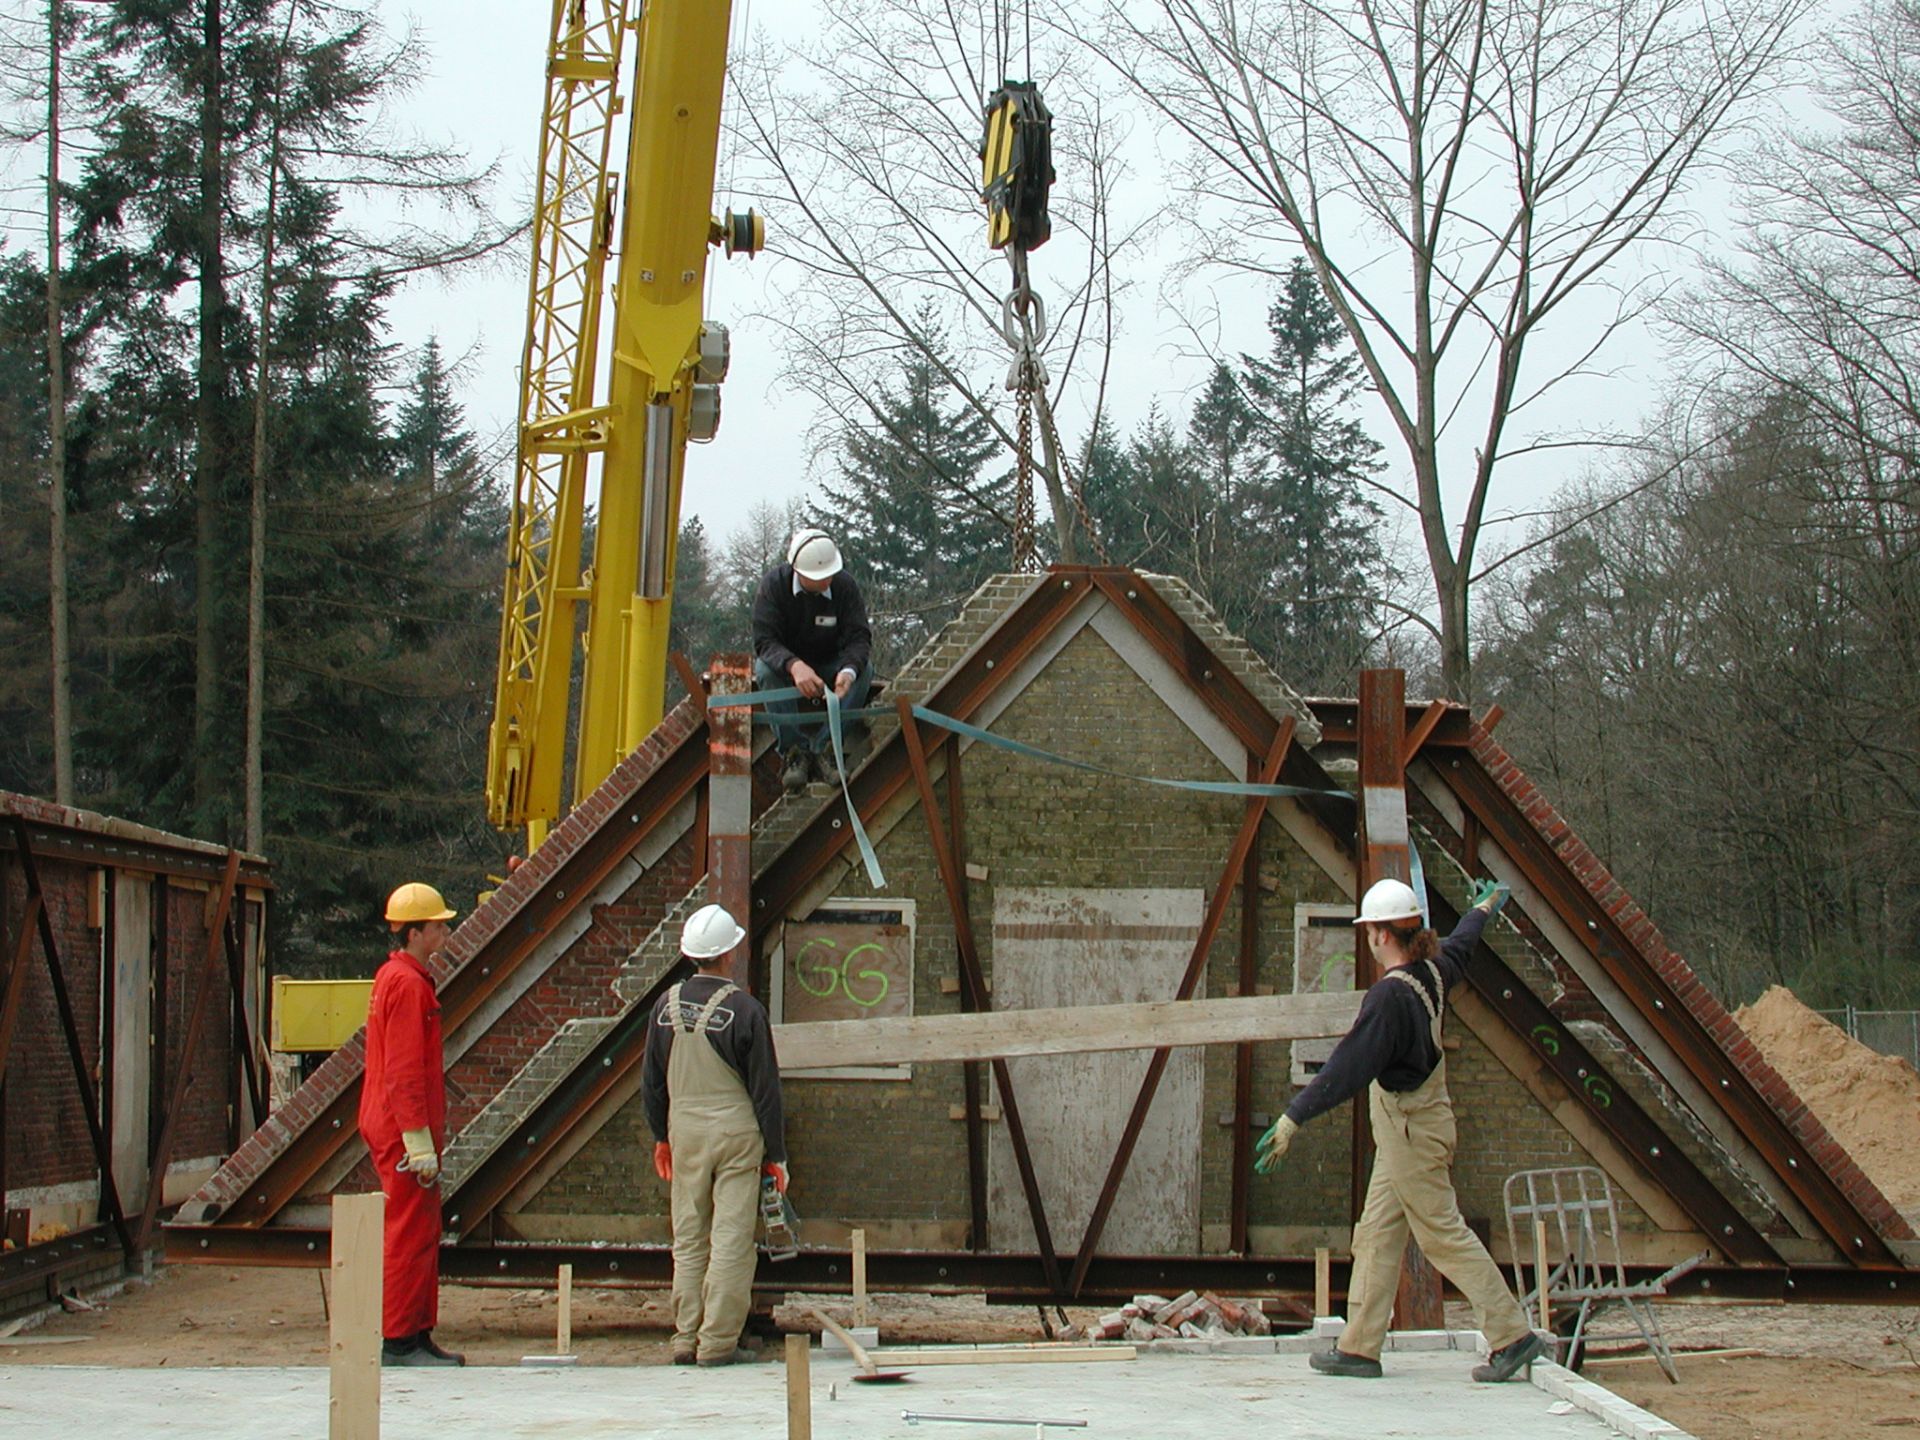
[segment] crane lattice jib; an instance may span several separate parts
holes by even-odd
[[[496,702],[491,730],[487,791],[489,820],[501,828],[544,827],[558,812],[564,758],[576,604],[583,598],[579,571],[589,453],[606,445],[606,410],[592,408],[604,270],[614,226],[614,181],[608,166],[615,118],[620,112],[619,79],[628,21],[628,0],[554,0],[532,249],[527,331],[522,357],[517,469],[509,535]]]

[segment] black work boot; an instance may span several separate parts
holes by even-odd
[[[462,1365],[464,1360],[423,1344],[419,1335],[398,1339],[383,1339],[381,1362],[383,1368],[402,1367],[441,1367]]]
[[[782,786],[788,795],[800,793],[808,783],[811,770],[809,751],[802,745],[785,754],[781,775]]]
[[[1544,1354],[1547,1347],[1545,1339],[1537,1332],[1529,1331],[1525,1336],[1489,1353],[1487,1362],[1474,1368],[1471,1373],[1474,1381],[1486,1383],[1504,1383]]]
[[[1310,1365],[1315,1371],[1326,1374],[1354,1378],[1380,1378],[1383,1372],[1379,1361],[1348,1353],[1336,1347],[1323,1352],[1315,1352],[1310,1355]]]
[[[420,1349],[434,1356],[443,1364],[463,1366],[467,1363],[463,1353],[450,1352],[440,1347],[434,1339],[430,1330],[424,1330],[416,1338]]]

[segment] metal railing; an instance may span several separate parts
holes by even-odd
[[[1816,1012],[1845,1030],[1849,1036],[1879,1053],[1903,1059],[1920,1071],[1920,1010],[1865,1010],[1849,1005],[1840,1009],[1822,1010]]]

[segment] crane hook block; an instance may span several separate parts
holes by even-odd
[[[1051,158],[1051,117],[1034,82],[1006,81],[987,103],[981,151],[984,200],[988,209],[988,239],[996,250],[1012,244],[1021,251],[1036,249],[1050,237],[1049,192],[1055,176]]]

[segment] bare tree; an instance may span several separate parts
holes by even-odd
[[[823,32],[781,58],[735,68],[738,188],[755,193],[778,220],[770,248],[792,267],[766,317],[786,339],[788,378],[817,400],[835,437],[848,427],[881,428],[880,382],[916,360],[934,363],[954,395],[989,423],[1011,452],[1017,441],[1002,382],[1012,356],[1002,307],[1012,283],[1003,257],[986,246],[978,153],[985,100],[1017,66],[1038,82],[1055,114],[1054,238],[1032,264],[1050,324],[1043,350],[1047,381],[1036,470],[1047,489],[1060,553],[1075,554],[1075,499],[1047,416],[1071,405],[1098,417],[1112,353],[1122,261],[1140,242],[1151,216],[1116,230],[1114,196],[1125,169],[1117,156],[1126,132],[1085,74],[1078,46],[1046,33],[1023,52],[1009,25],[1010,7],[981,0],[851,0],[830,8]],[[1014,519],[978,494],[963,502],[1011,527]]]
[[[1517,434],[1524,412],[1569,377],[1591,370],[1600,351],[1662,291],[1658,272],[1634,267],[1636,248],[1680,237],[1687,186],[1793,57],[1795,27],[1811,0],[1628,0],[1604,7],[1572,0],[1109,0],[1101,53],[1161,118],[1191,141],[1193,214],[1205,227],[1201,259],[1272,275],[1280,247],[1301,246],[1352,339],[1406,457],[1423,542],[1437,604],[1445,685],[1459,699],[1471,694],[1468,600],[1495,467],[1521,455],[1570,443],[1543,433]],[[1563,317],[1579,339],[1542,365],[1540,335],[1576,295],[1610,296],[1610,314],[1595,322]],[[1446,498],[1465,471],[1465,502],[1451,523]]]

